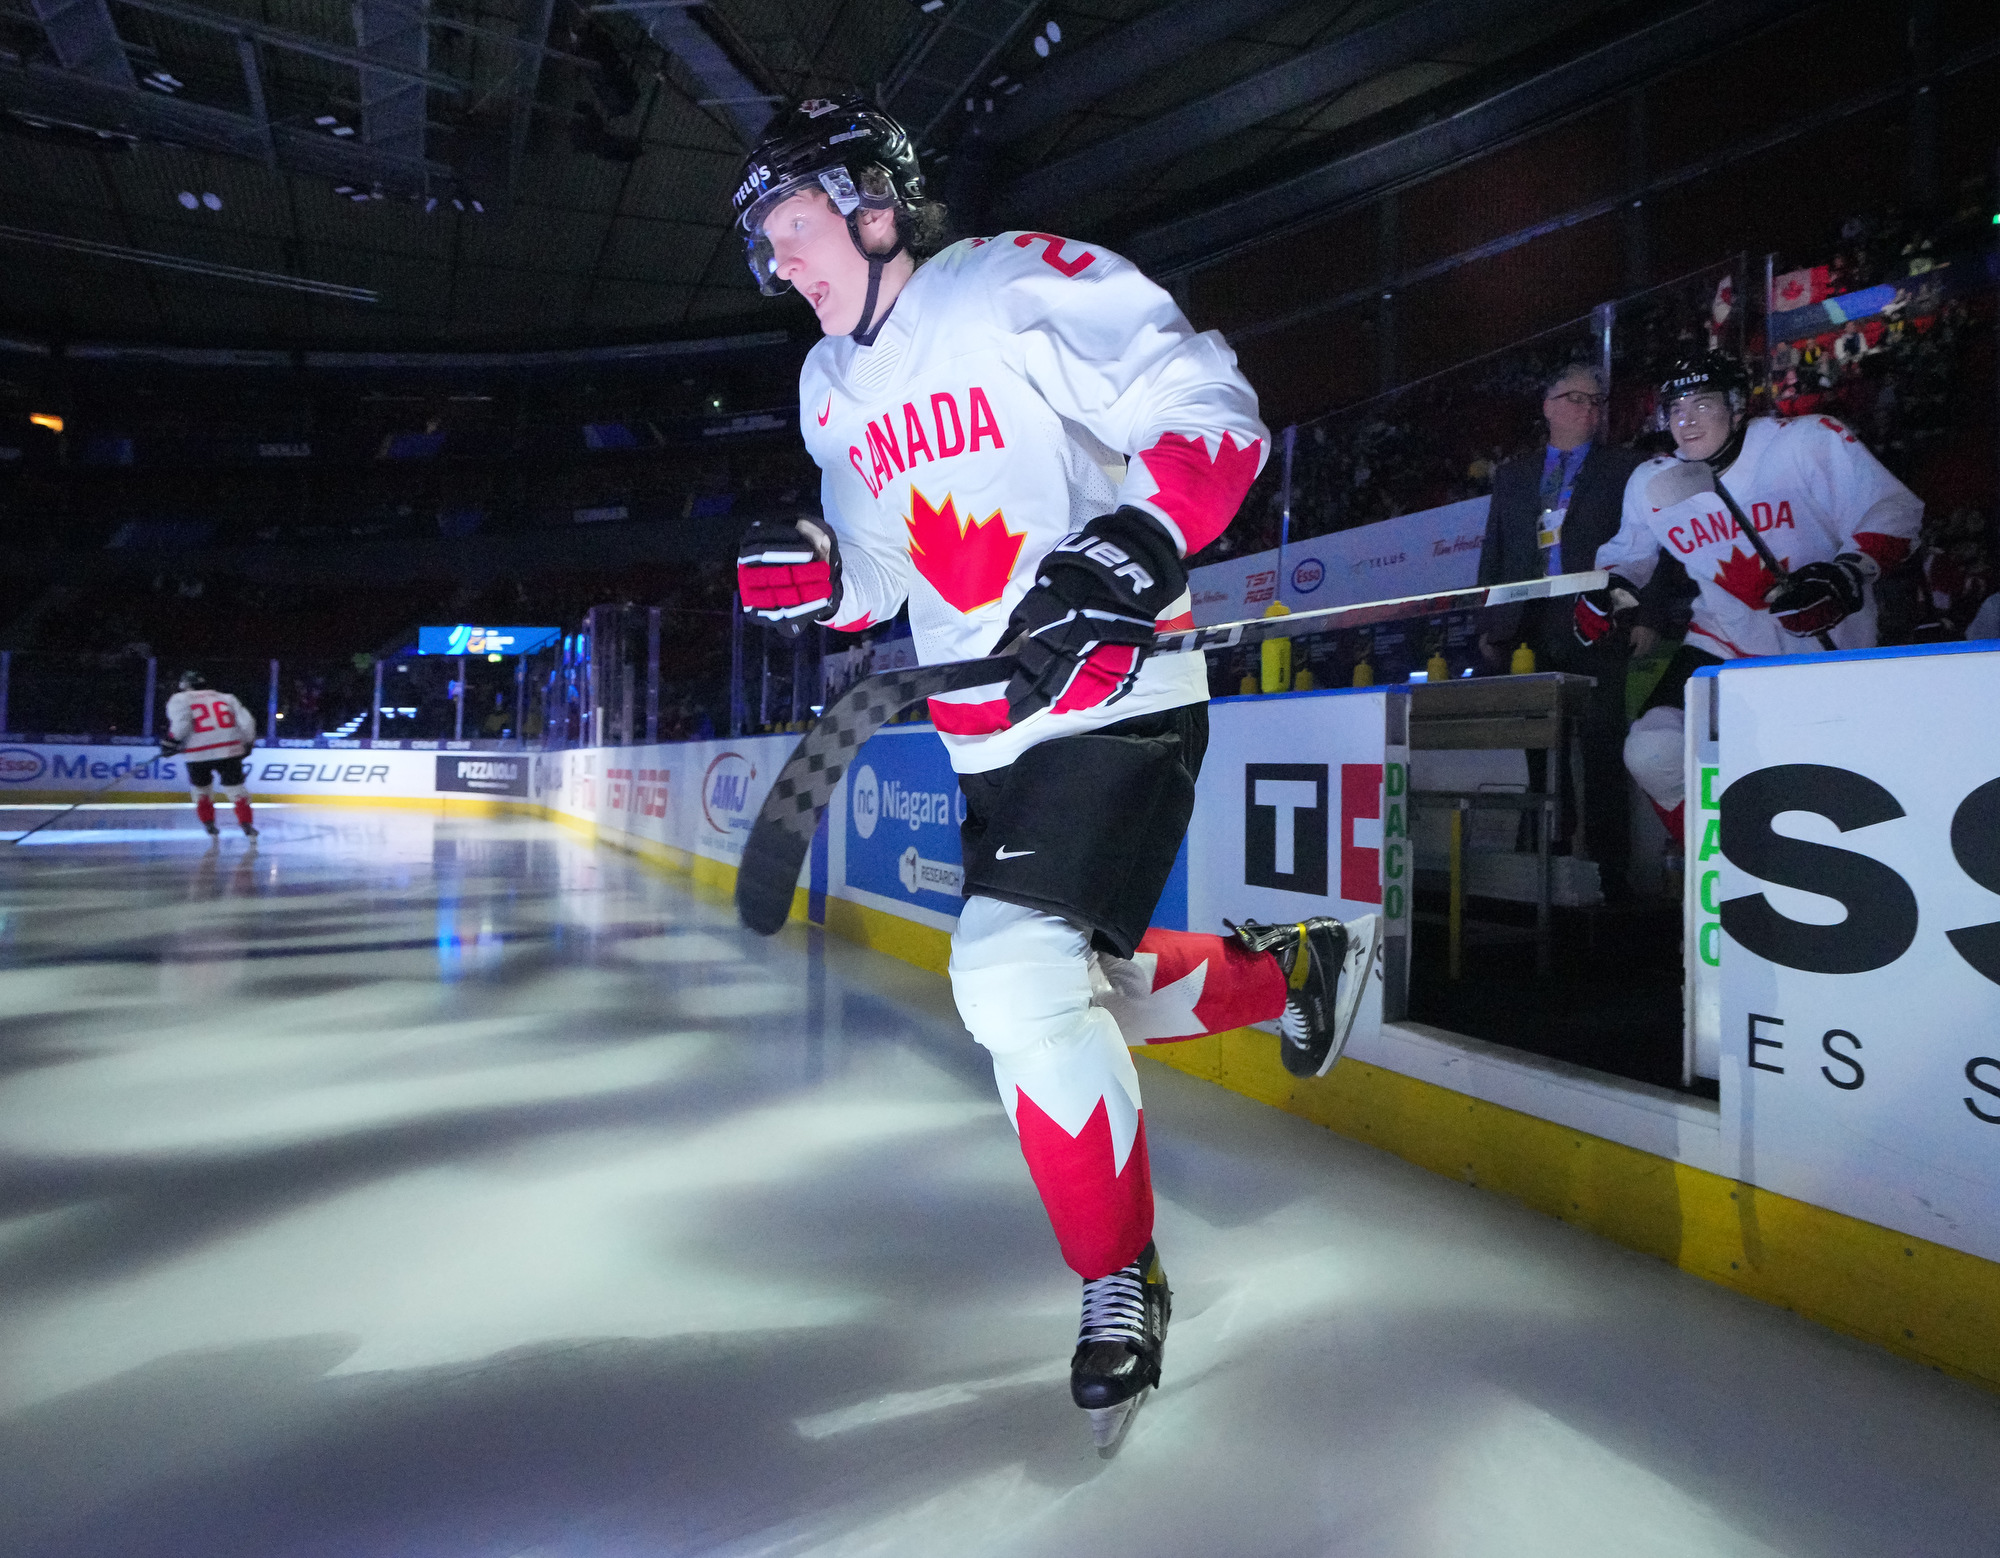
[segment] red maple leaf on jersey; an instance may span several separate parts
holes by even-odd
[[[1759,556],[1745,554],[1739,549],[1733,547],[1729,557],[1723,561],[1714,577],[1716,584],[1754,610],[1766,610],[1766,595],[1778,582]]]
[[[968,614],[1000,599],[1016,565],[1026,535],[1007,530],[1001,510],[997,510],[985,520],[961,523],[950,494],[938,508],[912,485],[912,512],[907,521],[912,561],[920,574],[957,610]]]
[[[1224,433],[1215,457],[1210,458],[1204,440],[1167,432],[1158,443],[1139,454],[1157,487],[1151,500],[1166,512],[1180,529],[1189,556],[1198,551],[1222,533],[1234,517],[1258,472],[1262,440],[1254,440],[1246,447],[1238,448],[1231,433]]]

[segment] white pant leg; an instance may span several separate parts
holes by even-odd
[[[1659,808],[1672,813],[1685,799],[1684,710],[1668,706],[1657,706],[1644,712],[1630,727],[1624,746],[1624,761],[1635,782]]]
[[[1022,1094],[1074,1137],[1101,1102],[1106,1106],[1117,1163],[1121,1168],[1136,1133],[1140,1100],[1136,1070],[1114,1017],[1094,1002],[1088,932],[1054,915],[983,897],[968,899],[953,937],[950,970],[955,1000],[968,1030],[993,1056],[996,1080],[1010,1119],[1015,1119]]]

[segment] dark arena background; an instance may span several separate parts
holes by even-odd
[[[2000,129],[2000,8],[1925,0],[1353,0],[353,0],[4,0],[0,35],[0,1552],[66,1558],[702,1554],[1989,1555],[2000,1501]],[[1173,1325],[1163,1376],[1114,1446],[1094,1447],[1064,1389],[1077,1295],[946,973],[978,826],[920,702],[849,756],[776,937],[743,929],[730,898],[753,818],[812,721],[861,678],[919,663],[910,617],[783,636],[741,603],[738,539],[827,511],[798,387],[821,327],[799,294],[760,295],[731,209],[748,157],[804,100],[857,95],[904,126],[956,239],[1015,244],[1073,279],[1099,250],[1127,257],[1234,352],[1269,438],[1233,524],[1187,559],[1194,625],[1421,597],[1283,641],[1206,650],[1211,732],[1186,839],[1151,924],[1174,934],[1322,916],[1380,931],[1347,1049],[1319,1078],[1281,1067],[1270,1020],[1135,1045]],[[1716,589],[1768,624],[1765,562],[1673,540],[1605,658],[1576,659],[1571,593],[1522,611],[1454,592],[1597,564],[1545,554],[1584,478],[1561,458],[1559,391],[1621,473],[1676,450],[1675,365],[1729,359],[1748,415],[1821,440],[1796,489],[1852,521],[1865,469],[1923,510],[1864,586],[1873,637],[1742,650],[1686,678]],[[195,804],[208,710],[171,707],[187,674],[256,740]],[[1730,518],[1713,531],[1797,548],[1807,499]],[[905,457],[887,414],[851,452],[888,482]],[[1500,572],[1504,518],[1541,472],[1517,573]],[[916,495],[910,536],[991,523]]]

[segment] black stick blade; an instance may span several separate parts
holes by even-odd
[[[772,935],[786,923],[817,824],[855,753],[884,725],[904,710],[935,695],[1007,680],[1016,666],[1012,658],[995,658],[884,672],[861,680],[824,712],[802,738],[766,796],[746,843],[737,879],[736,900],[741,923],[759,934]]]

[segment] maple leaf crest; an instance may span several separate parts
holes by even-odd
[[[1151,500],[1171,518],[1180,530],[1190,556],[1228,528],[1257,474],[1263,445],[1258,439],[1239,449],[1231,433],[1224,433],[1215,456],[1211,458],[1202,437],[1189,438],[1170,432],[1139,456],[1157,486]]]
[[[1730,555],[1720,565],[1713,582],[1754,610],[1766,610],[1766,595],[1778,581],[1758,556],[1745,554],[1738,548],[1732,548]]]
[[[995,510],[986,520],[961,523],[952,497],[948,494],[941,507],[936,507],[912,484],[912,511],[906,522],[910,538],[910,554],[917,571],[958,611],[969,614],[1000,599],[1017,563],[1026,535],[1007,530],[1001,510]]]

